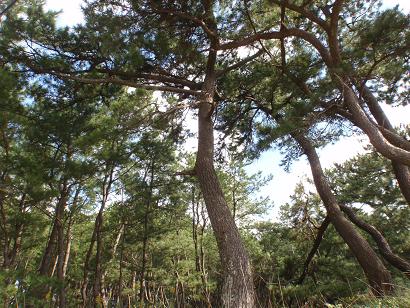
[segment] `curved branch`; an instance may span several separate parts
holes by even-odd
[[[345,205],[339,204],[341,209],[355,225],[369,234],[370,234],[373,239],[376,243],[381,254],[385,260],[395,267],[401,271],[410,279],[410,263],[406,260],[393,253],[393,252],[389,244],[385,238],[377,228],[369,224],[358,218],[353,210],[349,207]]]
[[[327,32],[329,30],[329,26],[327,22],[316,15],[312,12],[304,8],[294,4],[287,1],[285,1],[271,0],[272,3],[279,5],[284,5],[286,8],[298,13],[302,16],[305,17],[314,23],[318,25]]]
[[[384,156],[390,159],[395,160],[405,165],[410,166],[410,152],[403,149],[395,146],[388,142],[381,132],[371,121],[367,116],[361,107],[356,95],[350,87],[340,78],[337,76],[341,84],[342,88],[343,95],[345,102],[351,113],[351,116],[354,121],[367,135],[371,143],[376,149],[379,152]]]
[[[134,88],[139,88],[149,90],[155,90],[167,92],[178,93],[192,95],[197,95],[201,93],[201,91],[187,89],[169,86],[155,85],[142,84],[127,80],[123,80],[118,78],[111,77],[105,78],[91,78],[75,76],[68,74],[64,74],[56,72],[48,74],[54,75],[63,79],[67,79],[89,84],[99,84],[110,83],[120,85],[128,86]]]
[[[319,39],[312,34],[304,30],[296,28],[292,28],[288,29],[284,29],[283,31],[277,31],[258,33],[255,34],[242,39],[229,42],[222,44],[218,47],[218,50],[225,50],[232,49],[248,45],[256,41],[263,40],[277,39],[281,39],[287,37],[295,37],[302,38],[313,46],[319,53],[322,57],[325,63],[331,68],[332,64],[331,57],[326,47],[322,43]]]
[[[236,63],[223,69],[216,71],[217,78],[224,74],[230,71],[241,67],[247,63],[255,59],[261,55],[264,51],[265,50],[259,50],[259,51],[252,55],[239,61]]]
[[[170,9],[164,9],[163,8],[155,10],[155,12],[160,13],[178,16],[178,17],[191,21],[196,25],[202,28],[207,35],[209,39],[216,39],[217,37],[216,33],[210,29],[206,23],[202,20],[185,12],[178,11]]]
[[[309,265],[317,251],[323,238],[324,234],[328,227],[330,223],[330,219],[328,215],[327,215],[319,228],[315,239],[312,247],[304,263],[304,266],[303,271],[301,275],[296,282],[296,284],[302,284],[308,272]]]

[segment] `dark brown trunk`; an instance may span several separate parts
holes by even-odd
[[[198,149],[195,170],[205,202],[212,227],[217,241],[224,278],[222,293],[222,302],[225,307],[254,307],[254,290],[251,266],[248,255],[243,244],[231,213],[228,207],[213,165],[213,150],[214,146],[213,125],[211,116],[214,108],[213,96],[214,86],[214,79],[210,78],[208,86],[206,83],[203,89],[205,97],[201,101],[199,105],[198,124]]]
[[[309,161],[315,186],[327,210],[329,218],[337,231],[341,236],[349,247],[361,266],[368,280],[373,293],[377,296],[383,296],[392,292],[392,284],[391,275],[372,248],[362,236],[355,230],[353,225],[346,219],[341,211],[336,199],[332,192],[321,167],[320,161],[315,149],[312,144],[307,138],[300,134],[292,134],[293,138],[297,141],[304,151]]]
[[[57,260],[56,266],[57,274],[57,278],[59,282],[60,289],[58,295],[59,305],[65,306],[65,301],[64,278],[63,272],[64,254],[64,225],[63,223],[65,210],[69,193],[69,189],[67,180],[64,180],[61,186],[59,199],[56,206],[53,225],[43,256],[40,266],[38,271],[40,275],[50,277],[53,275],[55,260]],[[48,286],[44,285],[29,291],[29,293],[39,299],[44,300],[44,298],[49,289]]]
[[[49,274],[51,267],[52,259],[56,242],[57,234],[57,226],[55,221],[53,225],[47,244],[46,248],[43,254],[42,260],[38,271],[40,275],[44,275],[45,276]],[[56,216],[57,214],[57,208],[56,210]]]
[[[142,261],[141,265],[140,286],[139,297],[140,303],[144,303],[148,298],[144,295],[146,294],[145,289],[147,288],[145,280],[145,275],[147,260],[147,255],[148,239],[149,241],[148,234],[149,217],[150,213],[153,192],[154,170],[154,159],[153,157],[150,166],[150,178],[148,186],[148,192],[147,199],[145,205],[145,209],[143,225],[143,234]],[[144,181],[145,183],[146,176],[144,176]]]
[[[96,232],[96,227],[97,221],[95,221],[94,227],[89,247],[85,258],[83,270],[83,280],[81,286],[82,307],[84,308],[87,307],[88,298],[87,297],[88,280],[89,264],[93,250],[94,244],[95,244]]]
[[[15,226],[13,247],[11,253],[9,257],[10,262],[10,266],[13,266],[16,262],[17,257],[20,251],[22,242],[22,237],[24,226],[23,222],[18,221]],[[23,194],[20,201],[19,207],[20,215],[24,215],[25,211],[25,204],[26,194]]]
[[[105,300],[102,293],[103,285],[102,255],[103,249],[103,237],[102,235],[104,219],[104,212],[105,208],[110,192],[111,187],[113,183],[114,168],[115,167],[107,163],[106,168],[107,173],[104,176],[102,187],[102,199],[101,204],[95,223],[95,236],[96,248],[95,263],[94,274],[93,295],[94,307],[105,307]],[[114,148],[114,142],[113,145]]]
[[[94,275],[95,275],[93,287],[93,293],[94,307],[101,307],[103,301],[101,287],[102,289],[101,279],[102,281],[102,275],[101,262],[103,245],[102,242],[102,236],[103,214],[103,210],[100,211],[97,216],[96,221],[96,249],[95,262]],[[101,206],[101,209],[103,209],[104,206]]]
[[[195,173],[198,180],[218,247],[221,264],[223,271],[223,281],[221,299],[223,307],[248,308],[255,306],[255,296],[252,270],[249,258],[232,215],[229,209],[218,179],[214,166],[214,131],[212,117],[216,104],[214,100],[216,81],[215,67],[219,42],[217,36],[218,31],[214,14],[213,1],[204,0],[204,21],[211,30],[211,34],[208,34],[210,45],[204,79],[199,96],[198,129],[198,147],[195,166]]]
[[[406,260],[395,254],[393,252],[389,244],[385,238],[379,230],[375,227],[358,218],[352,209],[345,205],[340,205],[341,209],[355,225],[366,232],[371,235],[371,236],[376,243],[378,247],[380,253],[387,262],[401,271],[410,279],[410,263]]]
[[[315,240],[311,249],[304,263],[303,271],[296,283],[298,284],[302,284],[308,272],[309,267],[310,263],[312,260],[318,249],[323,238],[324,234],[328,227],[330,223],[330,219],[327,215],[326,217],[319,228],[318,229]]]

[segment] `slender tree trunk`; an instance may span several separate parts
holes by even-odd
[[[203,245],[203,238],[204,232],[206,225],[206,221],[204,215],[201,215],[202,217],[202,224],[200,224],[200,219],[201,221],[199,210],[200,203],[199,196],[197,197],[195,193],[195,189],[193,187],[192,192],[192,233],[194,246],[195,256],[195,265],[196,271],[200,273],[201,277],[202,287],[202,292],[204,296],[206,305],[208,308],[211,307],[210,296],[208,288],[207,275],[205,267],[205,261]],[[203,207],[202,209],[202,214],[203,214]]]
[[[401,271],[410,279],[410,262],[402,258],[394,253],[386,239],[378,229],[362,220],[357,216],[351,208],[345,205],[340,205],[341,209],[355,225],[369,234],[370,234],[377,245],[380,253],[387,262]]]
[[[119,273],[118,284],[118,295],[119,307],[122,308],[123,308],[123,297],[122,293],[123,277],[123,273],[124,253],[124,247],[126,231],[125,227],[125,223],[123,222],[122,227],[123,225],[123,233],[121,242],[120,255]]]
[[[370,142],[375,148],[379,152],[384,156],[403,165],[410,166],[410,151],[407,151],[388,142],[379,129],[369,119],[366,114],[361,107],[358,99],[352,88],[348,84],[342,80],[339,80],[341,87],[342,93],[347,106],[351,112],[354,122],[365,132],[368,137]]]
[[[102,273],[101,264],[103,244],[102,243],[102,235],[103,215],[103,211],[100,211],[97,216],[96,221],[96,250],[95,263],[94,276],[93,293],[94,307],[101,307],[104,305],[102,295]]]
[[[143,235],[142,260],[141,266],[140,285],[140,290],[139,294],[140,306],[144,303],[146,298],[145,294],[146,294],[145,290],[146,288],[145,275],[147,260],[148,235],[148,231],[149,219],[153,194],[154,174],[154,164],[155,158],[154,160],[154,156],[151,161],[150,168],[150,177],[148,186],[148,190],[147,199],[145,205],[145,209],[143,227]]]
[[[213,1],[203,0],[204,12],[204,21],[212,32],[208,36],[210,44],[205,73],[204,81],[201,88],[201,92],[198,96],[199,101],[198,124],[198,147],[195,166],[195,171],[207,209],[208,214],[216,239],[223,272],[222,303],[223,307],[247,308],[255,306],[255,296],[252,270],[249,258],[232,215],[229,209],[218,179],[214,166],[214,131],[212,117],[216,104],[214,100],[216,81],[215,67],[219,42],[217,36],[218,30],[214,13]]]
[[[391,275],[372,248],[362,236],[356,231],[351,223],[346,219],[341,211],[336,199],[333,194],[321,167],[320,161],[315,149],[312,144],[307,138],[300,134],[294,134],[292,135],[302,148],[309,161],[315,185],[318,192],[327,210],[329,218],[337,231],[342,237],[353,253],[361,266],[368,280],[373,293],[377,296],[383,296],[392,292],[392,284]]]
[[[88,300],[87,297],[88,280],[89,264],[95,243],[96,233],[96,227],[95,227],[97,222],[95,222],[93,232],[91,238],[90,244],[85,258],[83,270],[83,280],[81,286],[82,307],[82,308],[86,308]]]
[[[62,271],[64,259],[64,227],[63,223],[64,219],[64,214],[67,203],[67,199],[69,195],[69,189],[67,180],[64,180],[60,189],[60,196],[56,206],[53,225],[43,256],[38,272],[42,276],[51,277],[53,272],[53,259],[57,259],[56,271],[57,269],[57,276],[61,288],[58,295],[59,305],[64,305],[61,307],[65,307],[64,277]],[[40,300],[44,300],[45,295],[48,291],[48,286],[40,286],[28,292]]]
[[[393,144],[398,147],[402,148],[405,150],[410,151],[410,142],[396,134],[393,126],[390,122],[371,91],[364,85],[362,93],[365,100],[370,111],[380,127],[382,128],[381,131],[384,136],[388,140]],[[396,160],[392,160],[392,166],[402,194],[409,205],[410,205],[410,172],[409,167],[403,164]]]
[[[10,261],[10,266],[13,266],[16,262],[17,257],[19,254],[21,248],[22,242],[22,237],[24,226],[25,225],[21,222],[17,222],[15,226],[14,239],[13,247],[11,253],[9,257]],[[20,215],[24,215],[25,213],[25,203],[26,195],[24,192],[20,200],[19,209]]]
[[[62,208],[62,213],[60,213],[59,217],[60,217],[57,222],[57,235],[58,233],[57,240],[57,252],[58,256],[57,269],[57,277],[59,281],[60,285],[59,298],[59,308],[64,308],[66,305],[66,298],[64,280],[64,268],[65,256],[64,233],[63,217],[64,215],[64,208]]]
[[[94,307],[105,307],[105,301],[102,290],[103,288],[103,277],[102,262],[103,242],[102,229],[103,231],[104,213],[105,208],[110,192],[111,186],[113,183],[114,166],[107,163],[106,168],[107,173],[104,176],[102,187],[102,199],[100,208],[98,214],[96,218],[95,229],[96,252],[95,259],[94,278],[93,291],[93,295]]]
[[[302,284],[308,272],[309,267],[310,263],[312,260],[318,249],[323,238],[324,234],[328,227],[330,223],[330,221],[329,216],[326,216],[326,217],[319,228],[314,242],[312,247],[305,261],[302,274],[299,278],[296,283],[298,284]]]

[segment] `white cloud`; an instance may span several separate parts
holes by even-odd
[[[399,5],[399,8],[405,12],[405,13],[409,13],[410,11],[410,1],[408,0],[384,0],[383,3],[382,7],[385,8],[391,8],[397,5]]]
[[[61,11],[61,12],[57,19],[57,25],[62,27],[65,26],[72,26],[84,22],[84,16],[81,10],[81,5],[84,4],[84,0],[68,0],[70,1],[64,0],[65,1],[57,0],[47,0],[45,6],[46,9],[56,11]]]

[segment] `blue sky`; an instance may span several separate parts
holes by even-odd
[[[267,186],[262,188],[261,193],[262,196],[269,196],[275,205],[269,216],[273,218],[277,218],[279,206],[289,201],[289,197],[292,193],[296,184],[304,178],[310,176],[310,172],[309,165],[306,159],[302,158],[294,162],[289,173],[285,172],[279,165],[282,157],[278,152],[272,150],[262,154],[260,158],[251,165],[247,167],[247,172],[254,173],[261,169],[264,175],[273,174],[273,179]],[[327,168],[331,167],[334,163],[340,163],[354,156],[358,153],[364,152],[363,147],[369,143],[364,136],[354,136],[349,138],[344,138],[340,140],[335,144],[327,146],[319,150],[319,153],[323,167]],[[63,1],[59,0],[46,0],[46,8],[58,11],[62,10],[58,20],[59,26],[73,25],[82,21],[83,17],[80,7],[84,0],[78,0]],[[397,126],[410,124],[410,106],[393,108],[388,106],[383,106],[393,124]],[[397,5],[406,13],[410,13],[410,0],[386,0],[382,2],[385,9]],[[188,148],[194,149],[197,145],[194,139],[189,141]],[[196,131],[196,121],[189,121],[193,131]]]

